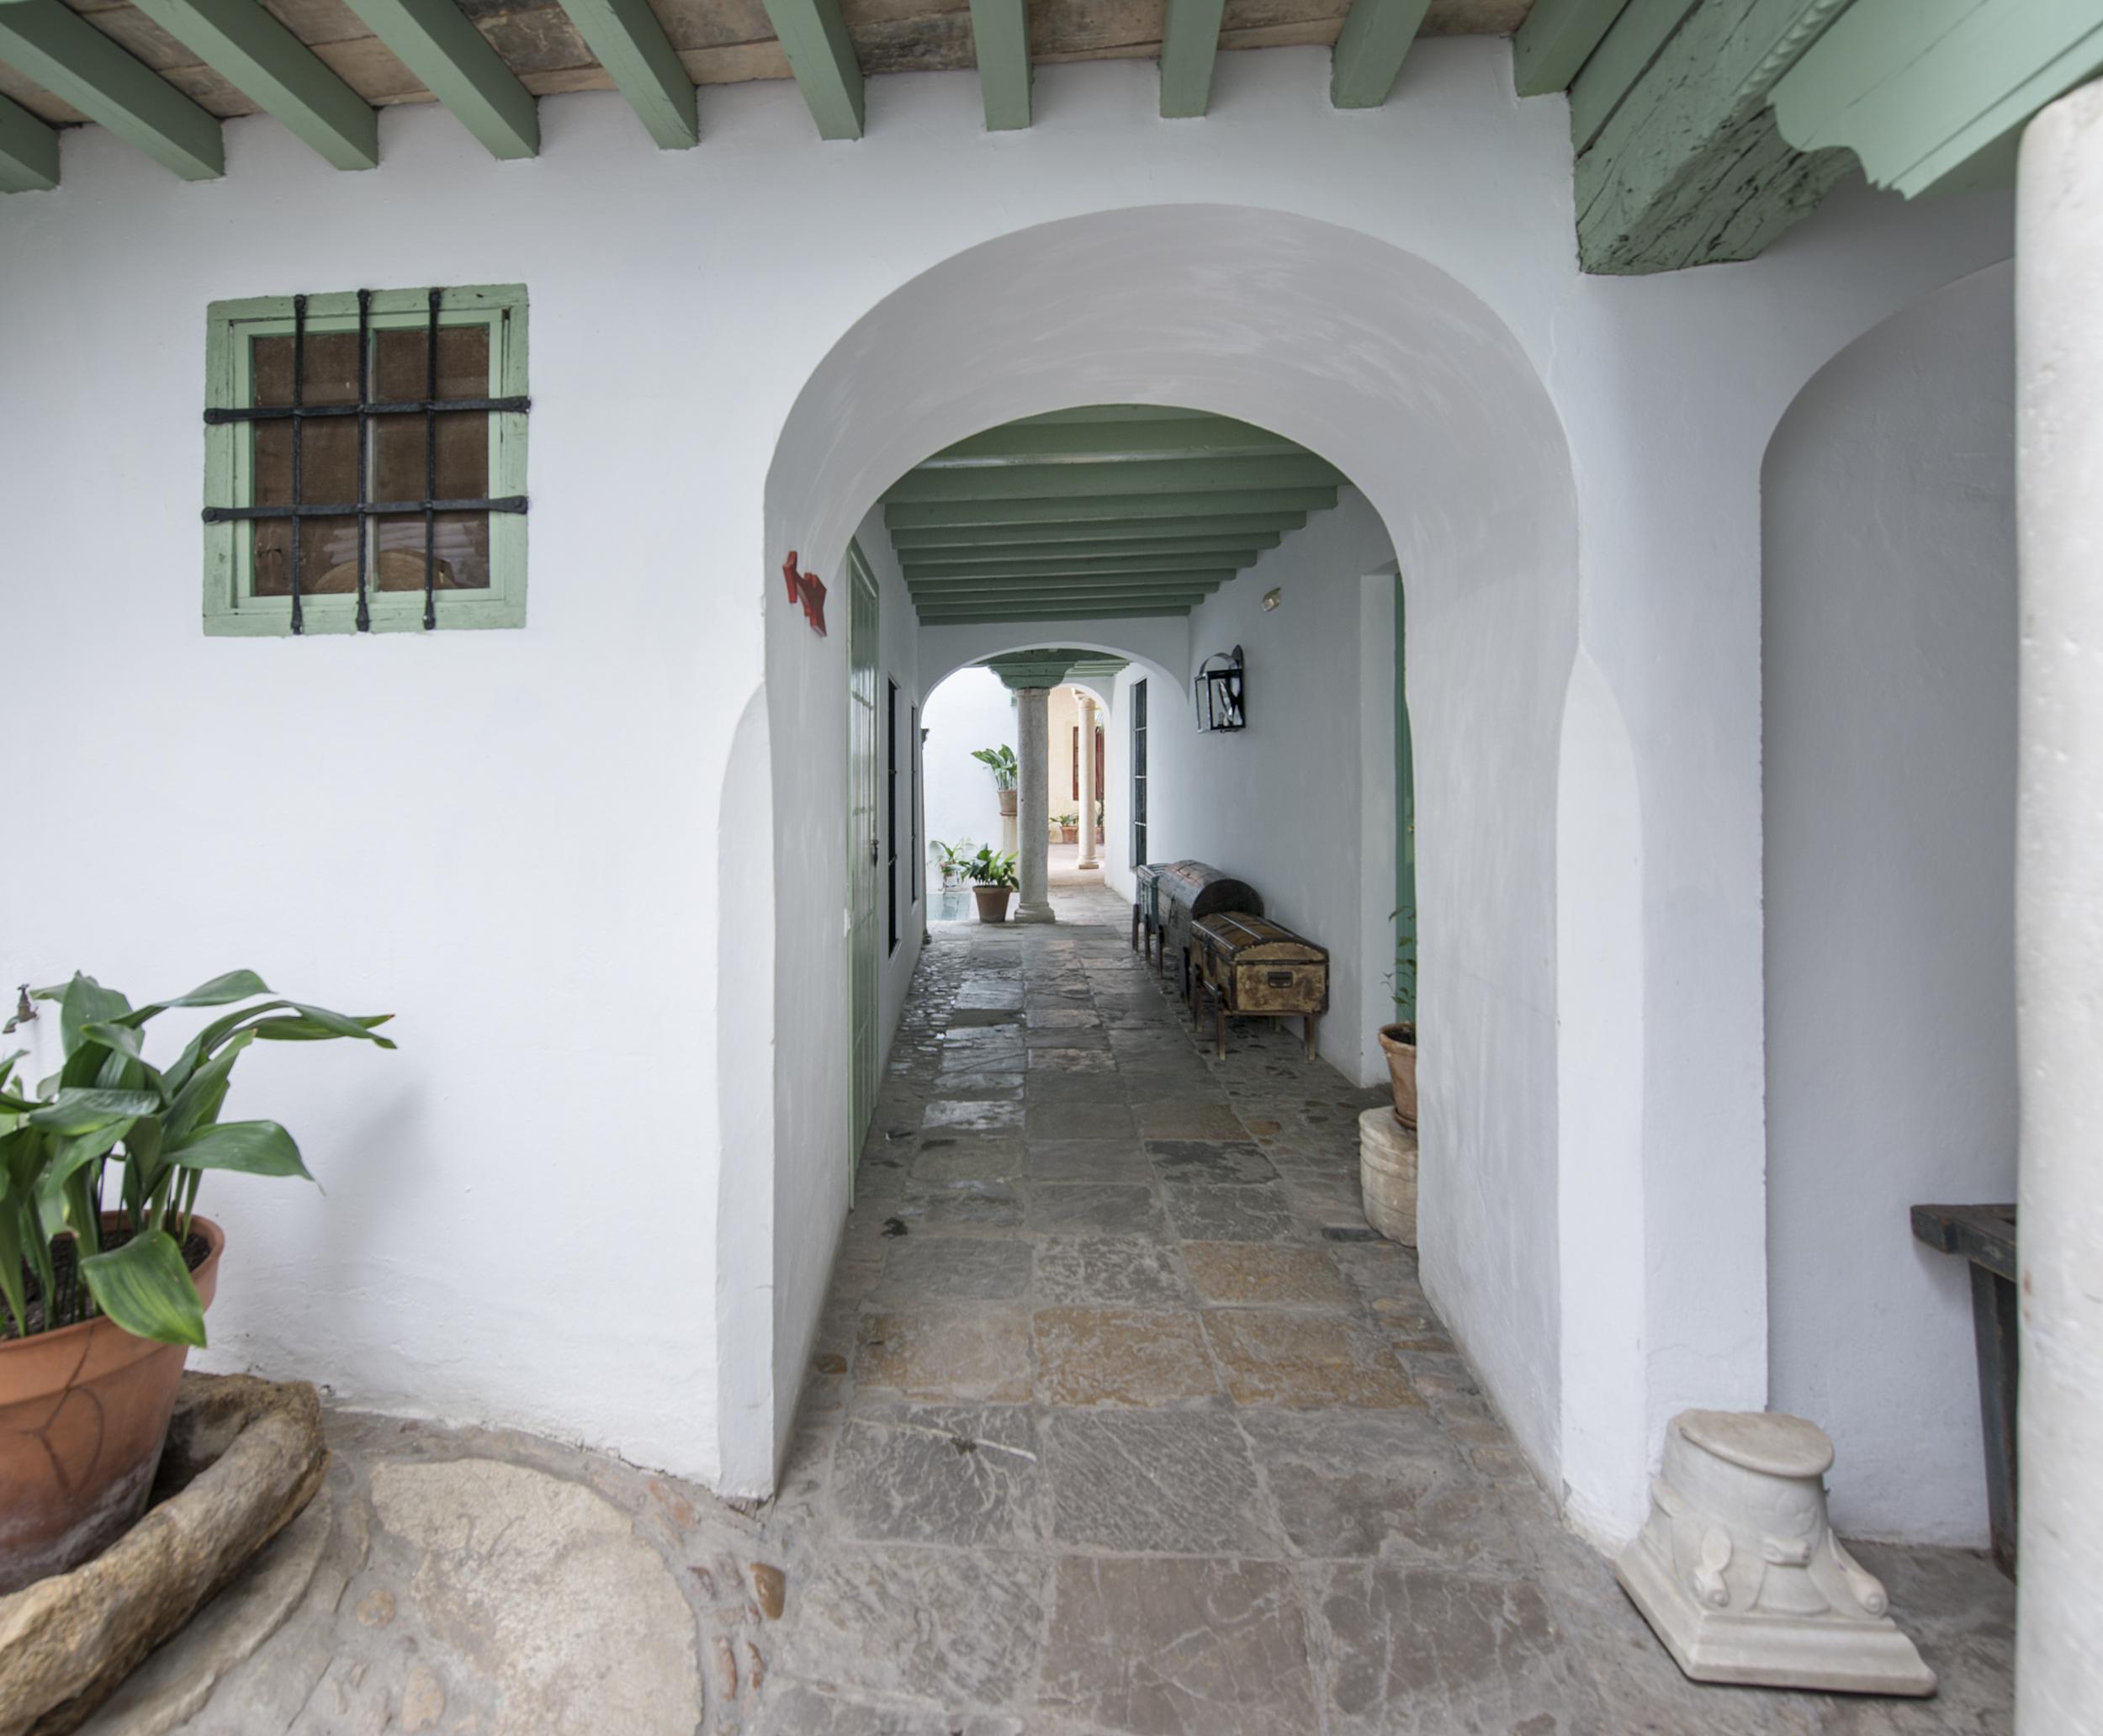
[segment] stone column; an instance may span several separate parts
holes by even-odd
[[[2020,637],[2016,961],[2020,1109],[2018,1243],[2021,1305],[2016,1727],[2023,1736],[2069,1736],[2094,1730],[2103,1686],[2103,86],[2090,85],[2058,101],[2030,124],[2021,150],[2017,208],[2017,445]]]
[[[1090,869],[1098,866],[1094,839],[1094,809],[1100,793],[1095,787],[1095,763],[1096,702],[1093,695],[1083,690],[1078,694],[1080,738],[1079,749],[1080,819],[1078,868]]]
[[[1017,709],[1017,756],[1019,760],[1017,826],[1020,892],[1014,918],[1016,922],[1050,922],[1055,919],[1048,898],[1047,844],[1048,687],[1042,685],[1018,685],[1014,690]]]

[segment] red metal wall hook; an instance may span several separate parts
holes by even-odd
[[[827,635],[823,607],[827,589],[816,575],[798,571],[798,554],[792,549],[787,557],[782,569],[790,601],[802,606],[807,622],[819,636]]]

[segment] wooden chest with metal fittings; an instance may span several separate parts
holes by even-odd
[[[1193,924],[1201,918],[1224,913],[1263,913],[1263,900],[1251,886],[1211,865],[1192,859],[1157,865],[1156,903],[1159,950],[1158,968],[1164,970],[1172,963],[1178,968],[1178,992],[1195,1010],[1197,981]]]
[[[1195,963],[1203,992],[1210,994],[1216,1007],[1216,1054],[1224,1056],[1227,1016],[1300,1017],[1303,1022],[1306,1054],[1314,1058],[1317,1017],[1327,1009],[1328,997],[1328,955],[1327,950],[1260,915],[1236,913],[1206,916],[1193,924]]]
[[[1147,864],[1134,867],[1135,896],[1132,909],[1131,949],[1142,951],[1149,963],[1153,962],[1155,945],[1161,929],[1157,891],[1161,864]]]

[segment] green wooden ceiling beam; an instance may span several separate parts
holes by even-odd
[[[1518,93],[1526,97],[1567,90],[1629,0],[1537,0],[1514,35],[1512,47],[1514,81]]]
[[[55,188],[58,185],[60,167],[57,131],[5,96],[0,96],[0,190],[9,193]]]
[[[1130,559],[1149,560],[1161,556],[1232,555],[1245,561],[1279,543],[1282,536],[1274,533],[1265,537],[1166,538],[1158,540],[1089,542],[1025,541],[929,548],[893,544],[900,560],[912,571],[937,572],[943,569],[987,562],[1063,560],[1067,562]]]
[[[1222,508],[1242,514],[1272,511],[1303,514],[1334,507],[1338,488],[1328,486],[1249,490],[1231,495],[1193,491],[1117,497],[960,500],[899,502],[886,496],[886,526],[893,530],[1064,522],[1096,524],[1193,516]]]
[[[1569,87],[1573,150],[1581,154],[1594,141],[1698,4],[1699,0],[1629,0],[1609,25],[1608,32]]]
[[[257,0],[134,0],[137,8],[336,167],[349,171],[376,168],[379,163],[376,112],[365,101]]]
[[[669,150],[691,148],[699,137],[696,87],[673,48],[663,25],[646,0],[562,0],[564,11],[659,147]]]
[[[860,139],[865,126],[865,97],[862,77],[839,0],[762,0],[821,138],[830,140]]]
[[[1178,458],[1298,453],[1304,450],[1294,442],[1253,425],[1212,415],[1089,424],[1008,424],[956,443],[924,461],[918,469],[993,468],[1034,464],[1163,461]]]
[[[1208,592],[1181,590],[1069,595],[1015,591],[976,593],[940,597],[914,596],[914,608],[924,613],[940,613],[961,610],[1011,610],[1027,614],[1069,609],[1093,611],[1131,607],[1191,607],[1204,601]]]
[[[1221,551],[1152,553],[1138,553],[1096,558],[1070,558],[1057,550],[1001,558],[988,557],[968,562],[946,561],[930,564],[912,559],[903,563],[907,579],[952,577],[959,571],[984,572],[1000,576],[1029,576],[1040,573],[1122,575],[1128,573],[1203,569],[1232,571],[1260,558],[1258,551]]]
[[[1789,144],[1804,151],[1841,146],[1854,151],[1871,183],[1913,197],[2006,183],[2012,176],[2021,131],[2039,108],[2103,70],[2103,8],[2092,0],[1855,0],[1775,87],[1772,101],[1778,130]]]
[[[1110,574],[1106,576],[1057,572],[1010,574],[961,574],[939,580],[908,580],[906,588],[917,597],[936,597],[961,590],[1006,590],[1009,593],[1052,594],[1056,590],[1217,590],[1235,575],[1232,568],[1187,568],[1180,572]]]
[[[0,60],[187,180],[215,179],[224,173],[223,143],[219,121],[58,0],[13,0],[0,6]]]
[[[924,625],[952,625],[1051,620],[1115,619],[1189,614],[1190,606],[1172,602],[1104,608],[1058,605],[1040,608],[999,609],[970,607],[930,609],[923,606],[916,610]]]
[[[529,158],[538,154],[539,135],[535,99],[453,0],[347,0],[352,11],[493,156],[501,160]]]
[[[1275,546],[1282,534],[1305,526],[1306,512],[1271,515],[1226,513],[1176,518],[1057,521],[1029,526],[947,526],[893,531],[891,540],[902,558],[909,550],[932,556],[939,550],[1009,545],[1021,541],[1030,546],[1082,544],[1107,551],[1131,543],[1179,537],[1234,539],[1265,548]]]
[[[1031,79],[1026,0],[971,0],[970,9],[987,130],[1025,130],[1030,124]]]
[[[1429,0],[1354,0],[1332,51],[1332,106],[1346,108],[1376,108],[1385,104],[1428,8]]]
[[[1578,87],[1589,84],[1628,32],[1650,29],[1676,6],[1682,13],[1662,45],[1628,86],[1575,167],[1580,262],[1588,272],[1626,275],[1751,258],[1819,203],[1849,167],[1843,151],[1798,152],[1777,131],[1769,102],[1777,84],[1848,0],[1712,0],[1687,10],[1687,0],[1658,0],[1662,13],[1647,0],[1632,0],[1583,71]],[[1573,130],[1578,127],[1578,88],[1572,88]]]
[[[1160,113],[1163,118],[1195,118],[1206,113],[1223,14],[1224,0],[1168,0],[1160,69]]]
[[[944,470],[916,468],[900,479],[885,495],[887,502],[910,504],[946,500],[999,500],[1147,495],[1162,493],[1236,493],[1253,490],[1340,485],[1344,479],[1331,465],[1311,453],[1146,462],[1025,465],[985,469]]]

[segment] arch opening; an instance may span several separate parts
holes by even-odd
[[[879,303],[834,346],[801,393],[776,444],[765,500],[766,546],[831,572],[882,491],[925,456],[1004,421],[1102,403],[1183,406],[1274,429],[1349,477],[1409,580],[1412,723],[1416,749],[1423,1116],[1439,1143],[1428,1156],[1420,1204],[1425,1285],[1537,1465],[1553,1474],[1559,1435],[1555,904],[1555,807],[1564,695],[1576,639],[1576,492],[1560,423],[1518,343],[1486,306],[1443,271],[1363,233],[1274,211],[1207,205],[1105,213],[1025,230],[956,255]],[[745,1018],[727,1075],[771,1078],[771,1183],[725,1200],[725,1233],[771,1246],[773,1410],[743,1447],[748,1460],[781,1450],[839,1223],[840,1032],[814,1012],[845,1004],[840,960],[825,925],[774,898],[771,1018]],[[829,860],[845,770],[841,666],[833,642],[814,646],[787,610],[769,607],[766,648],[771,862]],[[1180,619],[924,627],[914,635],[920,690],[993,650],[1056,643],[1112,649],[1170,677],[1179,701],[1203,653]],[[822,908],[838,900],[838,881],[818,872],[810,890]],[[1291,703],[1289,672],[1279,671],[1272,703]]]

